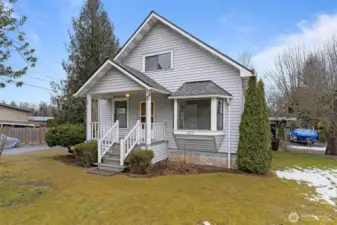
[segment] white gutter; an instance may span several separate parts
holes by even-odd
[[[231,109],[231,104],[230,106],[231,102],[228,100],[227,99],[228,103],[228,166],[229,170],[231,167],[230,163],[231,161],[230,157],[231,157],[231,131],[230,133],[231,129],[231,119],[230,121],[231,117],[230,119],[231,113],[230,115]]]
[[[213,97],[217,98],[232,99],[232,96],[219,95],[215,94],[212,94],[208,95],[203,95],[187,96],[169,96],[168,99],[190,99],[194,98],[192,99],[199,98],[209,98]]]

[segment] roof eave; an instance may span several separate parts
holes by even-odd
[[[206,95],[202,95],[186,96],[169,96],[168,99],[191,99],[208,98],[221,98],[232,99],[232,96],[225,95],[213,94],[210,94]]]
[[[85,97],[85,95],[89,92],[90,88],[88,88],[88,85],[96,78],[103,68],[109,64],[110,64],[124,74],[128,76],[128,77],[136,82],[143,87],[148,90],[152,90],[159,93],[167,94],[171,94],[171,92],[154,88],[148,85],[120,66],[116,63],[111,60],[112,59],[107,58],[106,60],[96,71],[84,85],[72,96],[77,97]]]

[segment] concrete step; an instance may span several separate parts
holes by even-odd
[[[117,152],[109,151],[103,156],[106,157],[115,157],[119,158],[120,156],[120,152]]]
[[[119,165],[120,163],[120,157],[115,157],[117,156],[110,157],[110,156],[108,157],[104,156],[102,161],[103,161],[104,164],[108,164]]]
[[[123,171],[125,167],[123,166],[113,164],[99,163],[94,164],[97,165],[99,170],[113,171],[117,172],[121,172]]]
[[[87,171],[87,173],[99,175],[104,176],[112,176],[118,173],[119,172],[107,170],[101,170],[97,167],[92,167],[88,169],[87,169],[86,173]]]

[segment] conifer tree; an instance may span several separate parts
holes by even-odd
[[[70,43],[67,49],[68,51],[68,59],[62,63],[63,67],[67,74],[67,78],[59,83],[52,83],[52,87],[54,91],[54,96],[52,96],[52,103],[57,106],[58,110],[54,116],[59,122],[78,123],[84,123],[85,119],[85,112],[86,108],[85,99],[78,98],[74,98],[73,95],[90,77],[100,63],[106,59],[106,57],[113,57],[117,52],[119,43],[114,33],[114,27],[103,7],[101,0],[86,0],[78,18],[73,18],[72,24],[73,26],[73,31],[69,32],[70,39]]]
[[[266,102],[264,94],[264,88],[261,80],[257,85],[256,77],[252,76],[249,80],[245,96],[245,107],[241,118],[239,144],[238,148],[237,161],[238,168],[242,171],[259,174],[265,174],[270,170],[271,160],[271,140],[270,127]]]

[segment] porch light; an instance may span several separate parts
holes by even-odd
[[[125,97],[130,97],[130,94],[129,93],[125,93]]]

